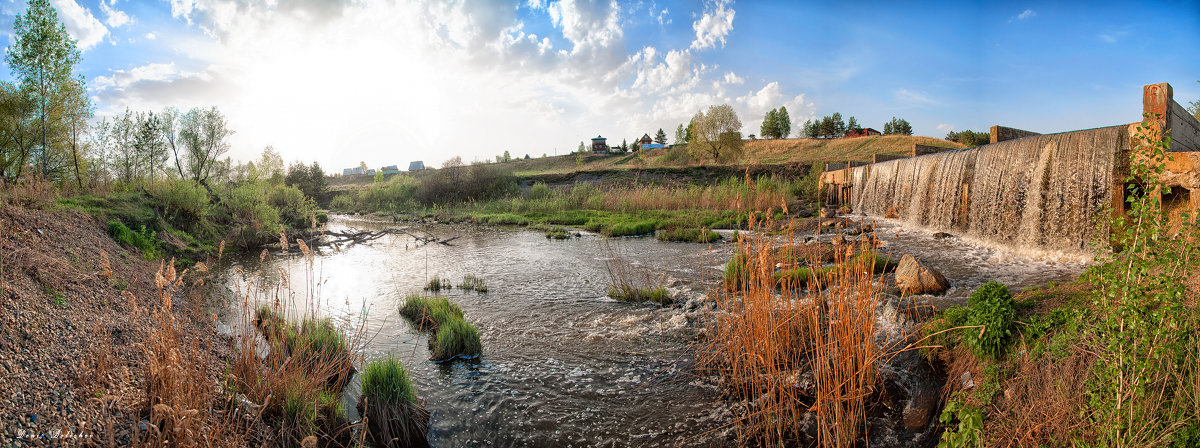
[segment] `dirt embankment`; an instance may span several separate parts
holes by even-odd
[[[163,308],[155,280],[162,261],[146,261],[133,249],[123,247],[108,236],[104,222],[77,211],[29,208],[0,203],[0,337],[0,439],[8,446],[82,445],[85,438],[103,446],[128,445],[147,415],[146,370],[149,336],[157,324],[153,313]],[[211,355],[195,369],[206,372],[214,388],[230,345],[213,331],[214,322],[196,294],[186,297],[176,290],[171,311],[181,333]]]

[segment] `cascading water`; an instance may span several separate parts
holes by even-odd
[[[1115,191],[1120,191],[1116,173],[1130,142],[1126,125],[1034,136],[967,149],[883,162],[851,169],[851,202],[857,212],[881,216],[892,207],[898,207],[899,219],[907,224],[932,230],[951,232],[965,237],[1022,251],[1085,257],[1092,252],[1090,245],[1101,235],[1107,235],[1105,219]]]

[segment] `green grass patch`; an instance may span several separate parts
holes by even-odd
[[[686,242],[690,242],[707,243],[721,240],[722,238],[720,234],[712,230],[695,228],[672,228],[670,229],[661,230],[656,233],[656,238],[661,241]]]
[[[627,221],[617,222],[611,225],[604,233],[609,236],[617,237],[624,236],[643,236],[653,233],[657,227],[658,221],[642,220],[640,221]]]
[[[147,260],[153,260],[161,258],[162,254],[156,234],[143,225],[138,231],[134,231],[118,220],[109,221],[108,228],[110,235],[118,242],[127,246],[137,248]]]
[[[671,305],[673,301],[665,288],[639,288],[627,285],[610,287],[608,291],[608,297],[618,301],[627,302],[650,302],[657,303],[661,305]]]
[[[363,397],[389,404],[396,403],[416,403],[417,397],[416,392],[408,373],[402,363],[390,354],[387,358],[374,360],[365,367],[361,381]]]
[[[431,291],[436,292],[445,289],[452,289],[453,285],[449,279],[442,279],[436,275],[429,280],[423,289],[427,291]]]
[[[565,228],[556,226],[545,231],[546,238],[559,240],[568,239],[579,236],[579,234],[575,232],[572,232]]]
[[[480,293],[484,293],[488,292],[488,288],[483,279],[473,275],[466,275],[463,280],[458,286],[461,289],[469,291],[473,290]]]
[[[422,329],[432,331],[433,336],[428,343],[434,360],[446,360],[459,356],[478,356],[482,350],[478,330],[471,324],[465,320],[461,308],[441,296],[431,298],[414,295],[410,295],[398,312]]]

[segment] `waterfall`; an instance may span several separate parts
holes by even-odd
[[[857,212],[881,217],[892,207],[899,207],[899,220],[916,227],[953,234],[1022,251],[1082,256],[1091,254],[1097,237],[1108,234],[1107,213],[1121,184],[1115,173],[1129,145],[1127,125],[1033,136],[965,149],[889,161],[853,168],[850,176],[852,183],[851,202]]]

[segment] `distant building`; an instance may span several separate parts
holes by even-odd
[[[845,135],[846,138],[862,137],[867,136],[872,136],[881,135],[880,132],[871,128],[866,128],[856,132],[847,132]]]
[[[407,171],[415,171],[424,170],[426,169],[423,163],[423,161],[411,161]]]
[[[343,170],[343,176],[357,175],[361,175],[366,174],[363,168],[361,167],[347,168]]]
[[[609,152],[609,147],[606,142],[606,139],[599,135],[595,138],[591,138],[592,144],[592,153],[596,154],[599,153],[605,153]]]
[[[374,169],[368,169],[366,173],[368,175],[374,176],[376,174],[376,170]]]
[[[643,146],[648,145],[653,143],[653,139],[647,134],[644,134],[637,142],[639,146]]]
[[[397,174],[400,172],[397,165],[389,165],[391,166],[386,166],[381,169],[382,173],[386,175],[393,174]]]

